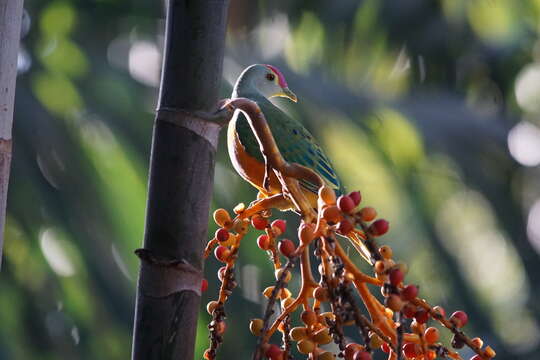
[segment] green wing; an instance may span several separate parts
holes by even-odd
[[[290,117],[266,99],[262,100],[256,99],[268,122],[278,147],[287,162],[294,162],[307,167],[313,170],[322,177],[327,184],[339,193],[344,193],[342,185],[331,164],[329,159],[310,133],[304,128],[302,124]],[[262,156],[259,149],[259,146],[246,120],[243,116],[237,120],[237,131],[239,135],[241,143],[245,146],[248,153],[262,161]],[[319,190],[316,185],[307,181],[301,181],[301,185],[305,188],[315,193]]]

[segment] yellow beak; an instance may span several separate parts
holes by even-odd
[[[281,89],[283,90],[274,95],[274,96],[285,97],[289,99],[294,102],[297,102],[297,96],[287,87]]]

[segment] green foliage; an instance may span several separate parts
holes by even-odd
[[[508,152],[507,136],[514,124],[524,118],[533,128],[538,126],[538,112],[523,103],[540,91],[532,80],[515,92],[517,78],[528,75],[521,70],[538,65],[540,1],[499,0],[385,1],[298,1],[282,2],[241,0],[232,2],[225,78],[235,78],[244,66],[258,62],[274,64],[281,69],[301,101],[295,105],[282,105],[298,116],[322,143],[348,188],[361,189],[366,203],[376,206],[392,224],[392,230],[383,240],[391,242],[396,255],[411,264],[409,278],[423,287],[423,293],[450,309],[461,308],[469,312],[474,332],[489,339],[501,359],[531,359],[538,353],[540,311],[536,305],[540,300],[540,258],[530,228],[540,223],[527,219],[529,208],[538,201],[537,167],[523,167]],[[74,1],[26,2],[32,27],[21,43],[31,62],[29,71],[19,74],[14,128],[14,146],[5,248],[0,288],[0,359],[129,359],[137,264],[133,251],[142,244],[152,113],[158,90],[140,82],[140,74],[152,74],[152,52],[131,53],[141,40],[161,44],[162,23],[157,17],[160,2],[101,1]],[[255,251],[255,233],[248,235],[237,273],[243,297],[227,309],[229,329],[220,358],[248,358],[255,342],[248,334],[248,318],[261,315],[260,282],[274,278],[260,251]],[[255,192],[233,174],[222,140],[219,153],[213,206],[229,208],[254,199]],[[206,346],[205,323],[209,318],[202,309],[198,331],[197,354]],[[218,264],[210,261],[206,270],[210,283],[209,292],[216,293]],[[260,50],[277,39],[283,39],[271,56]]]

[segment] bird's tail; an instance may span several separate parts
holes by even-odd
[[[355,230],[351,232],[346,236],[349,240],[353,246],[364,259],[370,264],[372,264],[372,260],[371,259],[372,257],[369,250],[364,243],[365,237],[363,234]]]

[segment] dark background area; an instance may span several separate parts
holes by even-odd
[[[433,304],[468,311],[471,320],[465,332],[482,338],[498,352],[497,359],[534,359],[540,350],[540,177],[540,1],[480,0],[403,1],[379,0],[304,1],[231,0],[223,85],[223,98],[243,68],[252,63],[270,63],[281,69],[299,100],[296,105],[280,99],[275,102],[304,123],[322,143],[348,189],[361,189],[365,204],[374,206],[391,223],[391,231],[381,241],[392,246],[397,258],[409,263],[408,281],[418,284],[423,295]],[[48,1],[27,0],[19,64],[14,125],[14,145],[3,268],[0,277],[0,359],[128,359],[131,351],[132,318],[138,262],[132,251],[140,246],[143,232],[150,139],[160,70],[164,12],[160,2],[108,0]],[[240,285],[228,306],[228,330],[220,358],[248,359],[256,340],[248,331],[248,319],[261,316],[264,304],[260,293],[274,278],[265,254],[256,247],[254,230],[243,244],[237,271]],[[212,208],[228,207],[255,199],[255,191],[237,176],[230,165],[223,136],[219,150]],[[217,296],[217,261],[211,258],[205,267],[210,286],[203,303]],[[207,346],[206,326],[209,316],[201,309],[197,354]],[[293,225],[295,216],[284,214]],[[209,223],[210,235],[216,226]],[[288,236],[295,236],[291,225]]]

